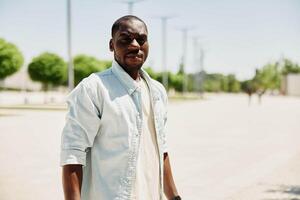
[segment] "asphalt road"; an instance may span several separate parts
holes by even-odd
[[[284,97],[265,97],[261,106],[255,100],[252,105],[248,106],[247,97],[242,95],[208,95],[205,100],[181,101],[171,101],[169,107],[168,132],[168,142],[170,157],[177,186],[181,196],[188,200],[197,200],[201,199],[210,200],[241,200],[284,199],[288,200],[300,199],[300,169],[299,161],[300,151],[300,98]],[[64,123],[65,111],[10,110],[0,109],[0,199],[7,200],[63,199],[61,183],[61,169],[59,165],[59,157],[60,135]],[[267,192],[272,189],[277,192]],[[295,192],[287,193],[290,189]]]

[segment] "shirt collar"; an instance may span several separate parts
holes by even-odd
[[[137,82],[131,78],[129,74],[119,65],[117,61],[113,60],[112,65],[112,71],[125,87],[127,91],[130,95],[136,90],[139,88],[139,84],[137,84]],[[145,77],[145,72],[144,70],[140,70],[140,73],[142,77]]]

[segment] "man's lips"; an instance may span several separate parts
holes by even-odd
[[[141,58],[144,56],[142,54],[130,53],[126,55],[126,57],[131,58]]]

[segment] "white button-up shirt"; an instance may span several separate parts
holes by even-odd
[[[83,165],[83,179],[81,191],[81,196],[82,200],[130,200],[131,196],[131,192],[135,181],[137,158],[143,121],[142,116],[142,112],[141,91],[137,87],[133,80],[116,61],[113,61],[112,67],[103,72],[92,74],[81,82],[69,95],[67,99],[69,110],[66,117],[66,123],[62,134],[61,157],[61,165],[74,164],[79,164]],[[167,152],[165,132],[165,124],[167,117],[167,95],[163,86],[158,82],[150,78],[148,74],[143,70],[139,71],[149,87],[151,103],[154,114],[154,122],[159,154],[160,168],[160,197],[162,200],[163,194],[163,153]]]

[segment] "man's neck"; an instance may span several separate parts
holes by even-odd
[[[140,68],[136,70],[131,71],[127,71],[126,68],[127,67],[122,66],[115,58],[115,60],[124,71],[134,80],[138,80],[141,76],[140,75]]]
[[[137,80],[136,81],[140,79],[140,75],[139,71],[136,71],[132,72],[127,72],[133,80]]]

